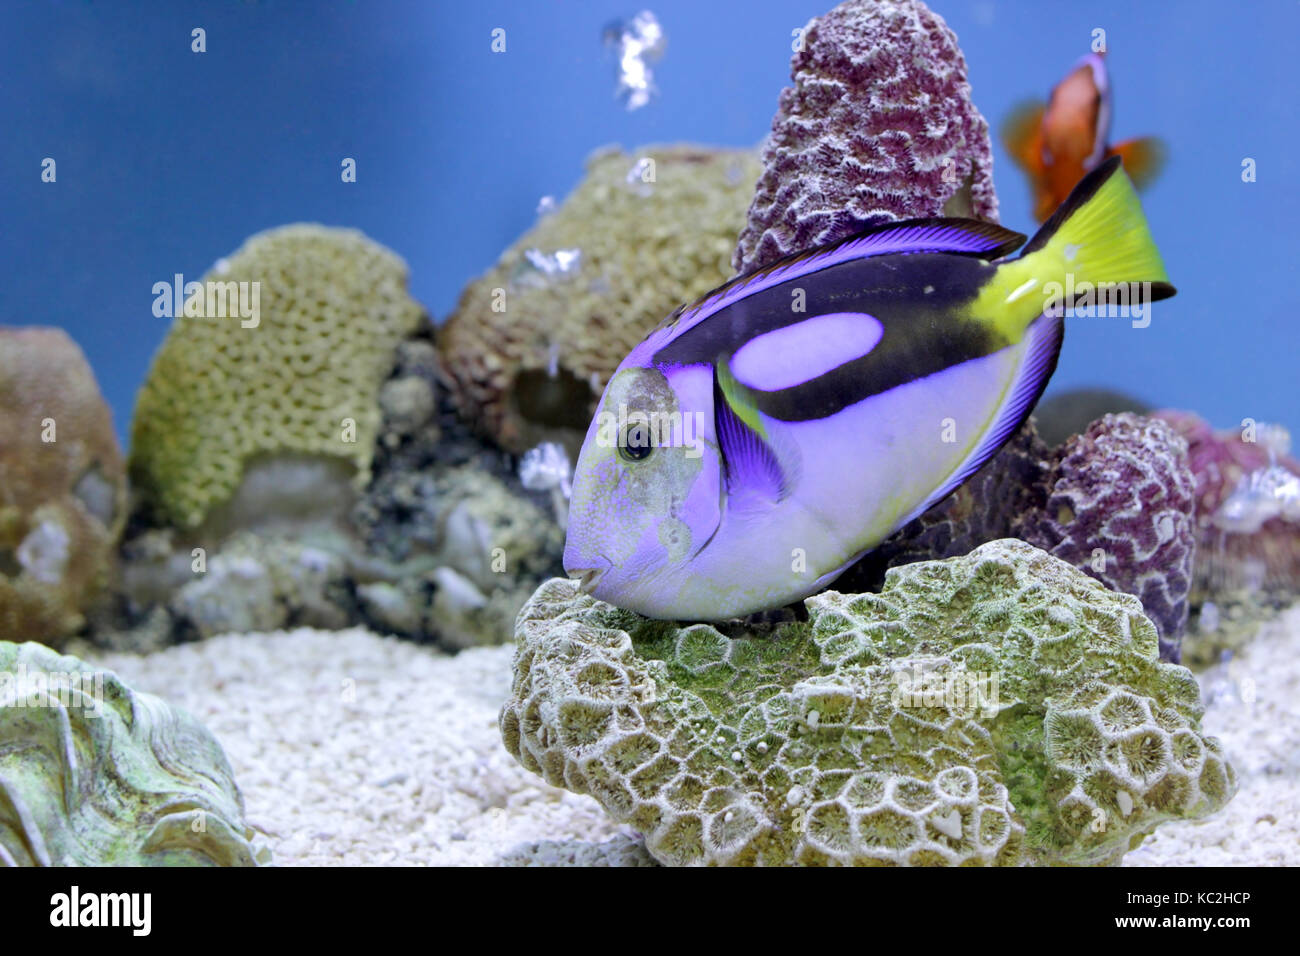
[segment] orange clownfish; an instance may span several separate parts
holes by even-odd
[[[1042,223],[1067,197],[1081,178],[1110,156],[1120,155],[1125,170],[1139,189],[1150,183],[1160,170],[1166,150],[1160,140],[1153,137],[1133,139],[1111,146],[1107,143],[1113,109],[1112,92],[1102,53],[1091,53],[1081,58],[1068,75],[1053,89],[1048,103],[1035,102],[1020,106],[1011,114],[1003,129],[1003,142],[1016,163],[1027,171],[1035,196],[1035,217]]]

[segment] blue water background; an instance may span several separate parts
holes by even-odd
[[[356,227],[402,254],[411,266],[411,292],[441,320],[452,310],[461,289],[532,223],[540,196],[563,197],[580,179],[584,158],[598,145],[685,141],[737,146],[757,144],[767,131],[788,71],[791,31],[830,7],[829,0],[715,2],[711,0],[372,2],[5,2],[0,7],[0,323],[63,326],[86,350],[125,439],[136,391],[169,322],[152,316],[153,284],[179,272],[194,280],[256,231],[299,220]],[[932,5],[960,36],[977,104],[996,129],[1013,103],[1045,94],[1103,27],[1116,91],[1115,139],[1158,133],[1170,144],[1172,161],[1144,202],[1179,296],[1158,306],[1150,328],[1133,330],[1126,319],[1073,320],[1052,390],[1088,385],[1118,386],[1156,404],[1195,408],[1223,428],[1248,417],[1300,426],[1295,303],[1299,177],[1294,54],[1300,11],[1295,2],[1035,2],[936,0]],[[604,24],[644,7],[654,11],[668,34],[667,54],[654,71],[661,96],[646,109],[626,113],[614,99],[613,63],[599,40]],[[995,140],[995,171],[1004,224],[1032,232],[1028,187]],[[58,183],[40,182],[42,158],[57,159]],[[357,159],[358,182],[340,182],[342,157]],[[192,54],[190,30],[207,30],[207,53]],[[1240,164],[1247,156],[1257,161],[1257,182],[1243,183]],[[491,30],[506,29],[507,53],[491,53]]]

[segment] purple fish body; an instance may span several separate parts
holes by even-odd
[[[1114,202],[1116,164],[1112,164],[1013,261],[998,262],[1024,242],[1024,236],[987,222],[945,219],[918,220],[882,226],[734,280],[669,318],[630,353],[611,378],[577,464],[564,564],[595,596],[655,617],[716,620],[779,606],[818,591],[888,534],[951,492],[998,449],[1030,413],[1054,368],[1062,341],[1063,319],[1043,311],[1037,272],[1056,269],[1068,242],[1059,229],[1099,194]]]

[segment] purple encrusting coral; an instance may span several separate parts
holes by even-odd
[[[1279,452],[1277,440],[1268,441],[1272,427],[1247,423],[1248,441],[1239,430],[1215,432],[1207,421],[1190,412],[1165,409],[1154,414],[1171,425],[1188,442],[1190,467],[1194,477],[1198,547],[1193,593],[1199,600],[1216,600],[1224,592],[1239,590],[1276,592],[1284,598],[1300,590],[1300,523],[1281,515],[1258,514],[1254,523],[1228,522],[1225,506],[1269,469],[1279,476],[1300,476],[1300,463],[1285,454],[1286,440]]]
[[[1023,517],[1016,535],[1077,567],[1110,587],[1139,597],[1160,635],[1161,657],[1176,662],[1187,617],[1196,539],[1194,484],[1185,440],[1163,421],[1127,413],[1105,416],[1060,446],[1051,459],[1044,507]]]
[[[992,159],[987,122],[972,103],[964,58],[946,22],[917,0],[850,0],[812,21],[790,63],[794,88],[784,88],[763,155],[764,170],[732,263],[738,274],[761,267],[796,251],[834,241],[872,223],[941,215],[971,216],[996,221],[998,207],[992,179]]]

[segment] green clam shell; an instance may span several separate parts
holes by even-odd
[[[0,863],[7,865],[255,866],[259,861],[251,830],[243,823],[243,802],[225,754],[212,734],[192,716],[156,697],[131,690],[116,675],[36,643],[0,642]]]

